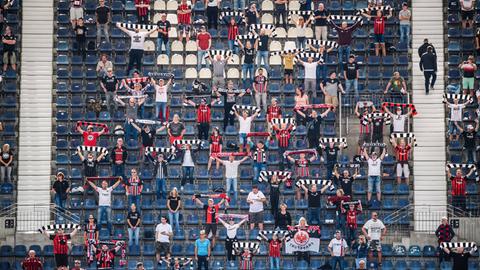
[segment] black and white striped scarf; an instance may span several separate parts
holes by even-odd
[[[105,155],[109,154],[107,148],[98,146],[89,146],[81,145],[77,147],[77,153],[80,152],[94,152],[101,153]]]
[[[286,235],[290,233],[286,230],[260,230],[258,236],[257,235],[257,240],[260,241],[268,239],[271,239],[267,236],[280,235],[286,236]]]
[[[184,139],[180,140],[175,140],[173,144],[175,146],[177,146],[182,145],[180,146],[189,145],[193,146],[196,145],[201,146],[202,142],[202,140],[196,139]]]
[[[245,92],[247,90],[243,89],[232,89],[230,92],[234,94],[240,94]],[[224,88],[218,88],[216,91],[216,92],[221,93],[229,93],[229,90]]]
[[[367,114],[367,117],[373,120],[373,119],[378,118],[383,118],[385,126],[386,125],[390,125],[391,123],[391,115],[387,113],[373,112],[375,113],[371,113]]]
[[[333,190],[335,188],[331,180],[312,179],[301,179],[296,181],[295,185],[299,188],[303,185],[307,187],[308,186],[315,184],[316,185],[324,186],[328,186],[329,188],[329,190]]]
[[[306,41],[307,45],[322,46],[324,46],[330,48],[338,48],[338,43],[334,41],[322,40],[311,39],[307,39]]]
[[[313,15],[314,13],[314,11],[310,10],[290,10],[288,14],[288,21],[291,21],[292,17],[292,15],[307,16],[309,17]]]
[[[343,143],[345,149],[346,148],[348,147],[347,140],[347,138],[345,137],[322,137],[324,138],[320,138],[320,140],[319,140],[322,145],[324,145],[331,142],[334,143],[339,143],[339,144]]]
[[[259,250],[260,246],[258,242],[234,242],[233,244],[233,248],[238,252],[244,250],[242,249],[248,248],[250,251],[251,252],[255,254],[259,252]]]
[[[295,55],[295,59],[306,59],[310,57],[311,57],[315,60],[313,61],[321,60],[321,63],[324,63],[324,59],[323,59],[321,54],[320,53],[310,52],[301,52]]]
[[[356,15],[359,15],[367,13],[373,11],[375,12],[381,10],[379,11],[385,12],[385,11],[389,12],[394,10],[393,9],[392,7],[388,5],[389,6],[377,6],[364,8],[357,11]]]
[[[291,178],[292,174],[292,172],[286,171],[261,171],[259,177],[259,182],[270,182],[270,178],[275,175],[276,175],[279,180],[280,181],[284,181]]]
[[[145,155],[149,155],[154,152],[156,153],[160,153],[169,154],[175,155],[176,151],[176,149],[173,145],[172,147],[145,147]]]
[[[255,33],[259,34],[259,31],[262,29],[264,29],[268,31],[271,31],[271,36],[274,37],[276,36],[276,31],[275,33],[276,28],[274,25],[270,24],[251,24],[249,28],[249,30],[250,32],[255,31]]]
[[[447,163],[446,167],[449,169],[463,169],[474,170],[474,177],[476,181],[480,181],[480,177],[478,174],[477,168],[475,164],[469,164],[451,163]]]
[[[457,99],[460,101],[464,101],[473,102],[473,98],[468,94],[452,94],[444,93],[443,97],[443,101],[445,104],[448,100],[452,100]]]
[[[237,104],[233,106],[231,111],[230,112],[231,115],[234,115],[235,113],[235,111],[240,114],[244,110],[248,110],[250,113],[251,116],[254,113],[258,113],[256,114],[260,115],[261,109],[255,106],[243,105],[237,105]]]
[[[238,21],[236,20],[237,23],[245,24],[246,20],[244,13],[239,11],[222,11],[221,13],[220,11],[220,16],[219,18],[222,22],[226,17],[229,18],[236,17],[240,17],[241,19],[241,21]]]
[[[328,21],[332,20],[347,21],[354,21],[355,23],[360,22],[364,19],[360,16],[346,15],[331,15],[329,19],[327,19]]]
[[[305,50],[301,49],[287,49],[289,50],[279,51],[270,52],[270,56],[274,56],[278,55],[280,56],[285,55],[289,53],[296,54],[301,52],[305,52]]]
[[[273,125],[277,125],[278,126],[284,124],[288,125],[292,125],[294,126],[296,125],[296,121],[295,118],[274,118],[269,122]]]
[[[256,34],[254,34],[250,32],[250,33],[242,35],[237,35],[236,38],[238,40],[256,40],[259,36]]]
[[[266,149],[265,148],[259,149],[257,147],[253,153],[252,158],[254,162],[261,163],[266,163],[267,161],[266,153]],[[257,158],[260,153],[261,157],[261,159],[260,162]]]
[[[206,59],[210,57],[212,58],[210,59],[215,59],[215,56],[220,55],[225,59],[228,57],[231,57],[233,54],[231,50],[209,50],[207,56],[206,54],[204,58]],[[230,59],[230,61],[233,61],[233,59]]]
[[[399,138],[405,138],[415,146],[417,146],[416,139],[414,133],[392,133],[390,136],[390,141],[392,141]]]
[[[129,29],[133,29],[146,30],[150,31],[151,30],[156,29],[159,27],[156,25],[146,25],[142,24],[124,23],[118,23],[117,25],[121,27],[123,27]]]
[[[477,246],[475,242],[443,242],[439,245],[443,248],[451,248],[449,249],[462,247],[465,248],[471,248],[475,250],[477,249]]]
[[[41,226],[43,227],[38,229],[38,230],[41,234],[42,233],[45,231],[52,231],[60,229],[66,230],[69,229],[81,229],[81,226],[78,224],[52,224],[51,225]]]

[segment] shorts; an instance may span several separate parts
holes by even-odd
[[[56,264],[57,267],[64,266],[68,266],[68,254],[54,254],[54,256]]]
[[[474,10],[471,10],[467,11],[461,11],[462,20],[473,20],[474,14]]]
[[[361,146],[365,143],[370,143],[371,141],[371,134],[369,133],[361,133],[359,134],[359,138],[358,142],[359,146]]]
[[[381,240],[370,240],[368,244],[370,252],[371,251],[376,251],[380,252],[382,251],[382,247],[380,241]]]
[[[386,42],[384,40],[384,34],[374,34],[374,37],[375,43],[382,43]]]
[[[205,224],[205,232],[207,236],[208,236],[211,231],[212,235],[212,236],[216,236],[217,232],[217,224],[213,223],[209,223]]]
[[[335,107],[339,106],[338,105],[338,98],[339,97],[335,96],[326,95],[325,98],[325,102],[326,104],[330,104],[334,106]]]
[[[82,7],[71,7],[70,10],[70,20],[78,20],[80,18],[84,18],[83,9]]]
[[[16,64],[16,53],[14,52],[8,52],[8,51],[3,53],[3,64],[9,64],[11,65]]]
[[[376,193],[380,193],[381,191],[381,177],[379,176],[368,176],[368,186],[367,191],[370,193],[374,192],[373,191],[373,187],[375,187],[375,191]]]
[[[161,255],[164,254],[170,253],[170,243],[166,242],[155,242],[155,245],[156,253]]]
[[[239,144],[243,146],[246,146],[247,142],[247,138],[248,138],[246,133],[239,133]]]
[[[249,215],[249,219],[251,224],[255,224],[264,223],[264,215],[263,211],[259,212],[255,212],[255,213],[250,212]]]
[[[462,82],[462,89],[465,90],[472,90],[474,89],[474,85],[475,79],[474,77],[466,77],[468,78],[463,77]]]
[[[184,24],[180,24],[177,26],[178,32],[178,36],[180,36],[180,34],[186,33],[190,33],[191,29],[191,25]]]
[[[289,76],[293,76],[293,69],[284,69],[284,75]]]
[[[212,80],[212,86],[215,86],[219,88],[224,88],[225,86],[225,78],[223,77],[218,77],[214,76]]]

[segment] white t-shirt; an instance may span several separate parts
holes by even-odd
[[[296,27],[296,31],[297,37],[305,37],[306,33],[306,30],[307,26],[305,23],[303,26],[297,25]]]
[[[379,158],[378,157],[375,161],[371,158],[369,158],[367,162],[368,162],[368,176],[380,176],[381,174],[381,166],[382,160]]]
[[[144,45],[145,39],[148,33],[146,32],[139,32],[137,33],[133,31],[128,31],[128,34],[131,38],[131,49],[144,50]]]
[[[231,162],[228,160],[223,163],[223,164],[225,167],[225,178],[237,178],[238,176],[238,168],[240,164],[240,161],[235,161]]]
[[[166,85],[163,86],[155,85],[155,93],[156,91],[155,100],[157,102],[166,102],[168,101],[167,96],[167,91],[168,89]]]
[[[392,116],[393,120],[393,132],[398,132],[403,133],[405,129],[405,122],[407,118],[407,115],[397,115],[395,114]]]
[[[239,122],[239,133],[250,133],[251,129],[251,124],[253,120],[253,117],[250,116],[245,119],[244,120],[243,116],[242,116],[238,118]]]
[[[472,10],[473,6],[473,0],[462,0],[461,2],[463,3],[462,10],[467,11]]]
[[[370,236],[371,240],[380,240],[381,234],[382,234],[382,230],[385,229],[385,226],[382,221],[377,219],[375,222],[373,219],[370,219],[364,224],[363,229],[364,227],[367,231],[368,232],[368,236]]]
[[[191,150],[185,150],[184,158],[183,161],[182,166],[187,167],[195,167],[191,153]]]
[[[173,232],[172,229],[171,225],[167,223],[165,224],[164,224],[161,223],[156,226],[156,233],[157,237],[156,241],[158,242],[169,243],[170,241],[169,236],[167,235],[161,234],[162,232],[171,233]]]
[[[307,79],[316,79],[316,71],[318,63],[317,62],[307,63],[309,62],[304,62],[303,64],[305,69],[305,73],[304,78]]]
[[[228,224],[224,224],[226,231],[227,237],[231,239],[236,237],[237,231],[240,226],[237,224],[231,225],[227,223]]]
[[[342,257],[345,256],[345,250],[348,246],[346,240],[342,238],[339,241],[337,238],[333,238],[330,242],[328,246],[329,247],[331,248],[333,252],[333,256],[337,257],[342,256]]]
[[[259,200],[267,197],[261,192],[263,191],[258,191],[255,195],[252,190],[252,192],[250,192],[247,198],[247,201],[252,200],[253,202],[249,207],[249,212],[253,213],[257,213],[263,211],[264,209],[263,202]]]
[[[463,115],[463,108],[465,108],[465,106],[464,104],[460,104],[454,105],[456,104],[451,104],[448,106],[451,110],[450,119],[450,121],[462,121]]]
[[[111,206],[111,195],[113,190],[110,186],[106,189],[105,190],[100,187],[97,187],[96,191],[98,192],[99,202],[99,206]]]

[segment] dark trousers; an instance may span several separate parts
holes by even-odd
[[[278,28],[280,25],[280,19],[282,22],[281,26],[282,25],[284,29],[287,29],[287,12],[284,6],[284,4],[282,4],[281,7],[276,7],[275,12],[277,16],[276,17],[275,24]]]
[[[466,211],[466,197],[464,196],[452,196],[452,204],[454,207],[464,211]]]
[[[137,49],[131,49],[129,53],[129,61],[127,70],[127,74],[135,67],[136,69],[141,70],[142,66],[143,50]]]
[[[209,131],[209,127],[210,127],[209,123],[198,123],[198,138],[201,140],[208,140]]]
[[[234,126],[235,115],[230,114],[230,112],[232,108],[232,106],[228,106],[225,111],[224,114],[224,131],[225,131],[227,126],[229,125]]]
[[[271,212],[274,217],[278,212],[279,203],[279,199],[280,193],[279,188],[272,188],[271,186],[270,192],[270,196]]]
[[[77,53],[82,56],[83,60],[85,58],[86,54],[86,40],[82,38],[76,40],[77,44]]]
[[[225,246],[227,253],[227,261],[235,261],[236,259],[236,257],[233,251],[233,244],[238,241],[236,237],[231,239],[227,237],[225,241]]]
[[[188,178],[189,183],[192,184],[193,184],[193,180],[194,168],[196,167],[192,167],[184,166],[182,168],[183,173],[181,181],[181,186],[184,186]]]
[[[208,270],[208,263],[207,256],[202,256],[198,255],[197,268],[199,270],[203,269]]]
[[[444,261],[450,261],[450,255],[445,252],[441,247],[438,247],[438,249],[439,263],[442,263]]]
[[[429,93],[429,88],[434,86],[436,79],[436,72],[432,71],[424,71],[425,83],[425,87],[426,93]]]
[[[298,251],[297,253],[296,251],[296,255],[297,261],[301,261],[303,260],[307,262],[309,265],[310,263],[310,254],[307,250],[307,252],[302,252]]]
[[[149,24],[148,17],[148,13],[144,15],[138,15],[138,23],[141,24]]]
[[[207,7],[206,13],[207,15],[207,21],[208,29],[215,28],[213,29],[217,29],[218,23],[218,7]]]
[[[284,156],[285,151],[289,150],[288,149],[288,147],[280,147],[279,145],[280,162],[279,166],[281,171],[283,171],[285,168],[286,163],[287,165],[288,167],[288,161]]]

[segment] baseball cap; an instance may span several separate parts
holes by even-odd
[[[200,233],[200,235],[204,234],[203,235],[205,234],[205,230],[202,230],[198,233]]]

